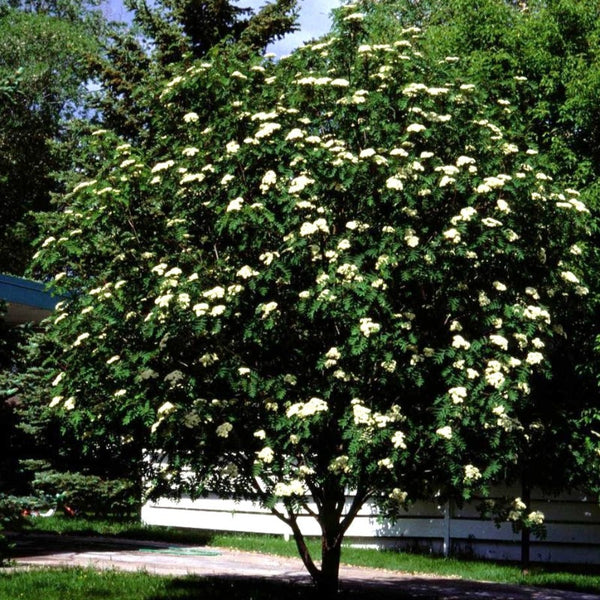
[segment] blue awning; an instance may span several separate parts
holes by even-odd
[[[15,324],[30,322],[38,322],[51,314],[59,300],[48,291],[43,283],[9,275],[0,275],[0,298],[7,302],[7,312],[4,318],[7,323]]]

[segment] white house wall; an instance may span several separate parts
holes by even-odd
[[[509,522],[497,527],[493,522],[481,519],[476,509],[477,502],[461,507],[438,506],[434,503],[418,502],[395,522],[381,521],[374,505],[368,504],[362,508],[347,532],[346,541],[354,545],[414,549],[436,553],[446,553],[499,560],[518,560],[520,555],[519,535],[514,533]],[[543,540],[531,539],[531,561],[600,564],[600,509],[595,500],[582,494],[571,494],[549,500],[539,496],[533,496],[532,509],[542,511],[546,517],[547,537]],[[186,497],[178,501],[166,499],[146,503],[142,510],[142,519],[146,524],[218,531],[290,535],[289,528],[268,511],[249,501],[236,501],[211,496],[193,501]],[[319,535],[318,525],[312,517],[306,515],[299,518],[300,527],[306,535]]]

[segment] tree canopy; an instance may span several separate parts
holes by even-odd
[[[440,58],[457,53],[462,57],[461,68],[467,77],[500,95],[514,94],[516,82],[506,74],[526,76],[528,81],[520,87],[519,99],[516,104],[526,133],[553,161],[557,172],[583,188],[592,185],[597,178],[598,152],[600,145],[597,114],[593,107],[594,99],[598,94],[600,58],[598,41],[600,32],[600,6],[591,0],[529,0],[525,2],[513,2],[505,0],[485,0],[475,3],[464,0],[431,0],[415,3],[409,0],[392,0],[395,14],[411,24],[417,20],[424,24],[424,42],[428,51]]]
[[[152,107],[148,143],[136,145],[105,129],[96,131],[87,150],[97,166],[59,201],[59,211],[45,216],[36,267],[53,278],[53,289],[66,296],[47,330],[54,345],[51,405],[64,414],[90,443],[107,437],[151,450],[155,461],[145,462],[151,494],[201,494],[209,490],[259,500],[290,526],[307,569],[323,591],[336,588],[342,536],[365,500],[376,499],[391,513],[412,499],[437,494],[467,496],[498,477],[517,460],[528,431],[519,420],[531,405],[531,386],[550,372],[550,358],[589,295],[586,262],[594,222],[576,190],[555,185],[550,163],[525,134],[515,106],[528,80],[516,74],[502,96],[466,78],[459,55],[431,56],[420,30],[391,19],[388,4],[363,1],[337,10],[332,34],[277,63],[231,43],[217,46],[199,61],[183,65],[162,88],[145,90]],[[323,531],[320,567],[309,554],[297,521],[300,510],[314,515]],[[514,518],[537,523],[541,515],[523,513]],[[347,489],[355,490],[355,501],[346,504]]]
[[[42,211],[49,209],[51,192],[60,190],[52,174],[64,165],[54,146],[64,132],[64,121],[76,109],[84,91],[87,69],[87,56],[97,50],[97,43],[89,34],[89,29],[81,23],[72,23],[55,16],[0,8],[0,85],[2,100],[0,104],[0,194],[3,199],[0,215],[3,227],[0,233],[0,271],[22,275],[31,257],[30,246],[33,236],[31,232],[32,221],[24,216],[30,211]]]

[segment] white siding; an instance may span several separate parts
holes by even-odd
[[[433,502],[419,502],[395,522],[383,521],[378,518],[376,507],[370,504],[364,506],[347,532],[346,541],[353,544],[380,547],[416,548],[437,553],[447,550],[454,554],[500,560],[518,560],[520,555],[519,535],[514,533],[509,522],[497,527],[493,522],[481,519],[476,509],[476,502],[459,508],[437,505]],[[532,509],[542,511],[546,517],[547,538],[543,540],[532,538],[531,561],[600,564],[600,508],[594,498],[579,494],[564,495],[557,498],[549,499],[533,494]],[[262,533],[288,535],[290,529],[267,510],[249,501],[236,501],[210,496],[199,500],[183,499],[179,501],[163,499],[145,504],[142,510],[142,520],[148,524],[234,532]],[[314,519],[307,515],[299,518],[302,531],[307,535],[319,535],[318,525]]]

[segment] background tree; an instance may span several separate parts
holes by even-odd
[[[136,468],[141,451],[132,456],[127,453],[128,448],[118,449],[123,440],[104,439],[103,444],[89,449],[85,441],[73,436],[72,429],[60,421],[58,415],[48,406],[46,381],[51,373],[43,365],[48,345],[43,334],[28,326],[8,329],[2,338],[7,349],[0,373],[0,409],[2,416],[2,449],[0,465],[0,512],[21,514],[25,510],[46,509],[55,505],[58,497],[64,502],[82,512],[94,515],[130,516],[139,510],[141,495],[140,477],[136,477]]]
[[[163,64],[179,62],[191,54],[196,58],[201,58],[213,47],[225,41],[231,43],[242,40],[248,46],[257,51],[263,50],[270,43],[297,29],[297,0],[275,0],[268,3],[256,13],[252,9],[243,8],[228,0],[208,0],[197,2],[186,0],[164,0],[158,3],[150,4],[144,0],[130,0],[126,5],[134,14],[134,21],[149,40],[153,43],[158,60]]]
[[[530,0],[522,3],[505,0],[485,0],[476,4],[465,0],[431,0],[415,3],[409,0],[388,0],[388,4],[400,21],[409,26],[417,21],[426,26],[424,44],[431,55],[440,58],[459,54],[464,75],[501,97],[512,96],[515,100],[514,106],[525,125],[523,132],[534,140],[555,163],[556,174],[565,176],[584,188],[595,182],[597,173],[598,130],[592,98],[598,95],[598,70],[600,63],[598,40],[600,16],[598,4],[587,0]]]
[[[31,230],[34,221],[26,216],[28,212],[49,210],[51,193],[61,189],[53,178],[53,173],[67,164],[54,145],[65,134],[64,123],[79,107],[88,73],[87,57],[98,50],[97,40],[90,34],[90,26],[80,21],[69,21],[53,14],[31,12],[0,6],[0,77],[3,101],[0,107],[0,194],[2,198],[0,244],[1,248],[0,271],[22,275],[31,257],[30,244],[35,235]]]
[[[538,149],[528,144],[509,100],[467,81],[455,56],[432,61],[417,29],[392,27],[388,3],[360,2],[338,10],[332,35],[277,64],[225,43],[198,63],[183,66],[158,94],[146,91],[156,102],[150,127],[152,144],[132,145],[109,131],[98,131],[88,151],[103,162],[60,201],[61,211],[46,217],[36,266],[54,278],[53,288],[67,297],[47,333],[56,346],[49,363],[54,368],[52,405],[91,440],[110,431],[156,453],[145,465],[154,495],[214,491],[260,501],[291,527],[303,562],[323,592],[336,589],[342,537],[364,501],[375,498],[391,513],[413,498],[457,494],[465,497],[498,477],[517,453],[525,429],[514,425],[531,404],[532,379],[549,374],[551,350],[565,317],[587,298],[585,261],[592,220],[577,191],[557,189]],[[323,531],[320,566],[310,556],[297,521],[301,511],[313,515]],[[347,489],[355,491],[354,501],[346,503]]]

